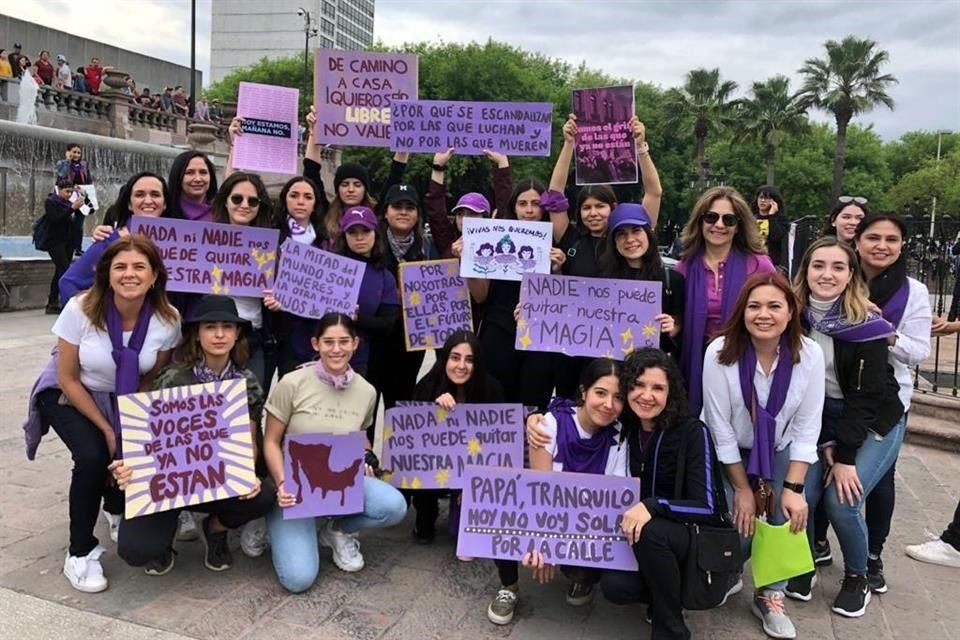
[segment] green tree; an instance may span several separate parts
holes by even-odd
[[[762,143],[766,170],[766,184],[775,185],[775,171],[774,167],[777,148],[787,135],[803,133],[808,127],[805,108],[797,94],[790,94],[789,79],[781,74],[762,82],[754,82],[751,89],[751,97],[737,101],[737,140],[755,140]]]
[[[250,82],[295,88],[300,90],[299,104],[301,113],[305,114],[313,100],[313,88],[312,77],[304,76],[304,54],[276,59],[262,58],[252,65],[235,70],[217,82],[211,84],[204,93],[210,99],[217,98],[224,102],[236,101],[240,82]],[[307,67],[313,68],[312,56],[311,55]]]
[[[836,133],[831,194],[832,200],[840,195],[843,186],[847,130],[851,120],[856,116],[870,111],[879,104],[893,110],[895,101],[886,93],[888,87],[898,81],[892,74],[881,74],[881,68],[890,60],[887,51],[878,49],[877,43],[869,39],[861,39],[851,35],[838,42],[831,40],[824,44],[827,54],[826,59],[814,58],[808,59],[799,71],[805,79],[801,92],[806,105],[818,108],[833,114],[836,124]]]
[[[726,125],[730,124],[734,106],[730,99],[738,84],[732,81],[722,81],[718,67],[711,70],[702,68],[689,71],[683,87],[667,90],[665,107],[669,125],[692,129],[695,145],[694,155],[698,169],[701,173],[705,156],[706,142],[709,135],[721,131]]]

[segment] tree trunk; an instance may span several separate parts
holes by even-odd
[[[836,121],[837,125],[835,152],[831,194],[831,207],[835,203],[837,199],[842,193],[842,185],[844,176],[846,137],[849,118],[838,116]]]
[[[775,172],[774,166],[775,154],[775,147],[772,143],[767,143],[766,148],[766,184],[770,186],[774,186]]]
[[[705,156],[705,136],[701,136],[697,135],[695,142],[695,151],[696,171],[700,184],[702,185],[706,184],[706,180],[704,164]]]

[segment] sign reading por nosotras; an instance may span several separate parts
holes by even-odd
[[[547,563],[635,571],[638,567],[633,551],[620,527],[624,512],[639,502],[640,484],[638,479],[600,475],[563,472],[548,472],[472,466],[465,471],[457,555],[519,561],[527,552],[538,551]]]
[[[320,319],[325,313],[333,311],[353,316],[356,310],[360,287],[366,267],[365,263],[328,252],[288,239],[282,245],[278,274],[273,290],[274,297],[279,301],[285,311],[302,317]]]
[[[459,261],[455,259],[401,263],[399,270],[404,328],[407,351],[425,350],[440,347],[451,333],[458,330],[472,330],[472,312],[469,294],[465,280],[458,275]]]
[[[125,517],[130,518],[247,494],[256,484],[253,456],[253,446],[245,379],[236,379],[118,396],[124,464],[132,470],[131,481],[125,491]]]
[[[435,152],[453,147],[459,155],[482,155],[485,149],[513,156],[550,156],[553,104],[543,103],[433,101],[396,101],[392,109],[391,148],[396,151],[421,152]]]
[[[133,216],[129,224],[130,232],[147,236],[158,248],[168,273],[167,290],[176,292],[205,293],[262,298],[264,289],[269,289],[273,281],[279,237],[279,230],[232,225],[142,216]]]

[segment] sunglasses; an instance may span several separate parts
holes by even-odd
[[[250,196],[245,198],[242,194],[233,194],[228,198],[232,204],[236,206],[240,206],[246,198],[247,203],[251,208],[255,208],[259,207],[261,201],[259,197],[255,196]]]
[[[722,220],[723,225],[726,227],[735,227],[738,223],[738,219],[736,215],[731,213],[726,213],[722,214],[713,211],[709,211],[703,215],[702,221],[709,225],[714,225],[718,220]]]
[[[860,205],[865,205],[868,201],[865,197],[842,195],[838,197],[838,202],[845,205],[847,204],[854,203]]]

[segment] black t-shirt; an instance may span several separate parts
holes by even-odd
[[[584,277],[599,277],[599,260],[604,247],[605,238],[592,236],[589,231],[576,227],[571,224],[557,245],[566,255],[566,260],[562,269],[564,275]]]

